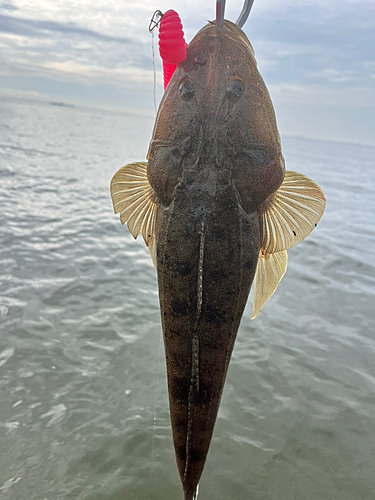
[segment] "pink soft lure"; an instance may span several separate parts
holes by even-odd
[[[186,59],[186,49],[187,45],[184,38],[184,34],[181,21],[179,15],[173,10],[168,10],[161,19],[159,33],[159,49],[160,55],[163,61],[164,89],[165,90],[178,64]]]

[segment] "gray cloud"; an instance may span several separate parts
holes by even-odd
[[[348,87],[354,82],[364,84],[371,79],[371,69],[365,62],[373,59],[373,42],[375,38],[375,11],[372,6],[363,4],[359,7],[351,4],[343,4],[339,7],[327,4],[327,7],[311,6],[284,6],[283,11],[274,11],[272,15],[253,17],[245,28],[254,46],[263,73],[268,83],[286,82],[305,83],[324,83],[337,88]]]
[[[14,11],[18,10],[18,7],[12,4],[13,3],[5,2],[0,2],[0,10],[7,11]]]
[[[69,100],[69,96],[80,102],[84,100],[116,107],[152,109],[152,78],[151,38],[147,32],[148,23],[154,9],[151,0],[141,2],[119,2],[115,0],[100,0],[79,4],[74,0],[15,0],[19,9],[13,4],[13,0],[0,0],[0,87],[47,94]],[[245,30],[254,46],[260,70],[275,99],[278,113],[287,118],[285,131],[293,134],[293,127],[299,130],[297,120],[288,121],[289,117],[297,113],[299,120],[307,115],[306,106],[315,111],[319,131],[323,123],[319,115],[330,106],[331,112],[337,114],[339,124],[347,117],[350,123],[355,112],[359,116],[367,114],[363,122],[358,120],[352,125],[353,137],[363,135],[363,123],[372,124],[374,113],[375,71],[373,52],[375,33],[375,5],[367,0],[282,0],[268,0],[264,2],[257,0]],[[174,0],[173,6],[181,16],[187,42],[214,14],[214,8],[197,0],[192,0],[188,3]],[[234,0],[228,4],[228,19],[235,20],[244,0]],[[156,33],[155,44],[155,62],[159,74],[161,63],[158,53]],[[171,7],[170,0],[160,0],[158,7],[164,11]],[[161,79],[158,75],[158,92],[162,93]],[[329,117],[328,110],[324,116]]]
[[[34,20],[26,19],[4,15],[0,15],[0,32],[10,33],[30,37],[48,37],[51,32],[55,32],[64,34],[77,35],[81,37],[85,37],[94,38],[103,41],[124,44],[130,43],[127,38],[111,36],[105,35],[85,28],[81,28],[73,23],[62,23],[51,21]]]

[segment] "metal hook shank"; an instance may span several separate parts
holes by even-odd
[[[243,8],[236,22],[236,23],[241,29],[249,17],[249,15],[254,2],[254,0],[245,0]]]
[[[225,8],[225,1],[227,0],[217,0],[216,5],[216,26],[221,28],[223,27]]]

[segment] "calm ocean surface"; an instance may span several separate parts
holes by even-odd
[[[109,180],[121,165],[136,160],[145,160],[153,119],[37,104],[0,101],[0,497],[5,500],[148,500],[183,499],[175,461],[169,420],[165,365],[161,332],[156,275],[143,240],[135,241],[113,213],[109,192]],[[322,187],[327,199],[327,210],[316,230],[301,244],[289,251],[288,270],[275,294],[255,320],[251,321],[251,299],[242,319],[209,455],[200,485],[199,500],[374,500],[375,492],[375,148],[291,138],[282,139],[287,168],[308,175]]]

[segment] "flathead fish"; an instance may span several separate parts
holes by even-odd
[[[188,45],[186,60],[178,66],[161,101],[153,131],[146,162],[128,164],[116,173],[110,183],[114,210],[135,238],[141,233],[150,252],[157,271],[167,370],[170,411],[176,459],[186,500],[195,498],[198,483],[202,473],[211,440],[228,367],[237,332],[252,283],[254,287],[253,318],[257,314],[275,290],[286,269],[287,261],[286,251],[304,239],[316,226],[325,209],[325,198],[320,188],[310,179],[296,172],[286,171],[274,111],[268,91],[258,71],[253,49],[244,32],[234,23],[225,21],[222,27],[209,22]]]

